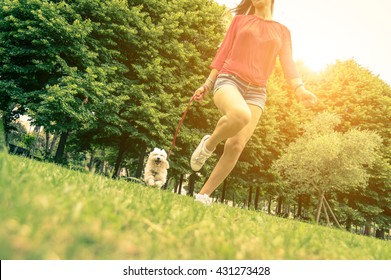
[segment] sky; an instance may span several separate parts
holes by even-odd
[[[314,71],[321,71],[329,64],[333,64],[337,59],[344,60],[353,58],[361,65],[391,85],[391,0],[386,0],[275,0],[274,15],[273,19],[287,26],[291,30],[294,60],[301,60]],[[214,0],[231,8],[237,5],[241,0]]]

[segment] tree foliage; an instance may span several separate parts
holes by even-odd
[[[274,167],[282,176],[291,187],[300,186],[301,190],[330,192],[336,190],[343,191],[355,189],[359,187],[365,187],[369,178],[369,174],[366,169],[372,166],[378,157],[378,153],[381,143],[381,138],[375,133],[367,131],[361,131],[354,129],[344,133],[334,132],[334,127],[340,122],[337,116],[328,113],[324,113],[319,115],[311,122],[306,125],[304,135],[289,145],[286,151],[279,160],[276,161]]]

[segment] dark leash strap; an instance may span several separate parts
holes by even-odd
[[[174,136],[171,146],[171,147],[168,153],[167,160],[168,160],[174,147],[175,147],[175,143],[181,126],[182,126],[184,120],[189,109],[191,105],[195,99],[195,93],[191,98],[187,105],[187,106],[183,113],[176,130]]]

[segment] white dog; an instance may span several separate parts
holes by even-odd
[[[144,173],[144,180],[147,185],[152,186],[156,186],[160,188],[164,185],[167,179],[167,169],[169,168],[169,164],[167,160],[167,154],[164,149],[155,148],[149,155],[145,168]]]

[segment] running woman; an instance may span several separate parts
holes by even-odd
[[[317,97],[305,88],[292,57],[292,48],[290,32],[286,26],[272,20],[274,5],[274,0],[244,0],[233,10],[235,15],[221,45],[211,65],[211,72],[203,85],[195,91],[195,100],[202,101],[208,92],[213,90],[213,99],[216,106],[223,114],[212,133],[204,136],[192,155],[190,162],[193,171],[199,171],[207,160],[212,154],[219,143],[225,141],[224,152],[199,193],[195,195],[195,200],[205,204],[211,204],[210,196],[231,172],[248,141],[252,135],[264,110],[266,99],[266,85],[276,63],[277,56],[279,57],[287,82],[291,85],[292,90],[305,105],[312,105],[317,103]]]

